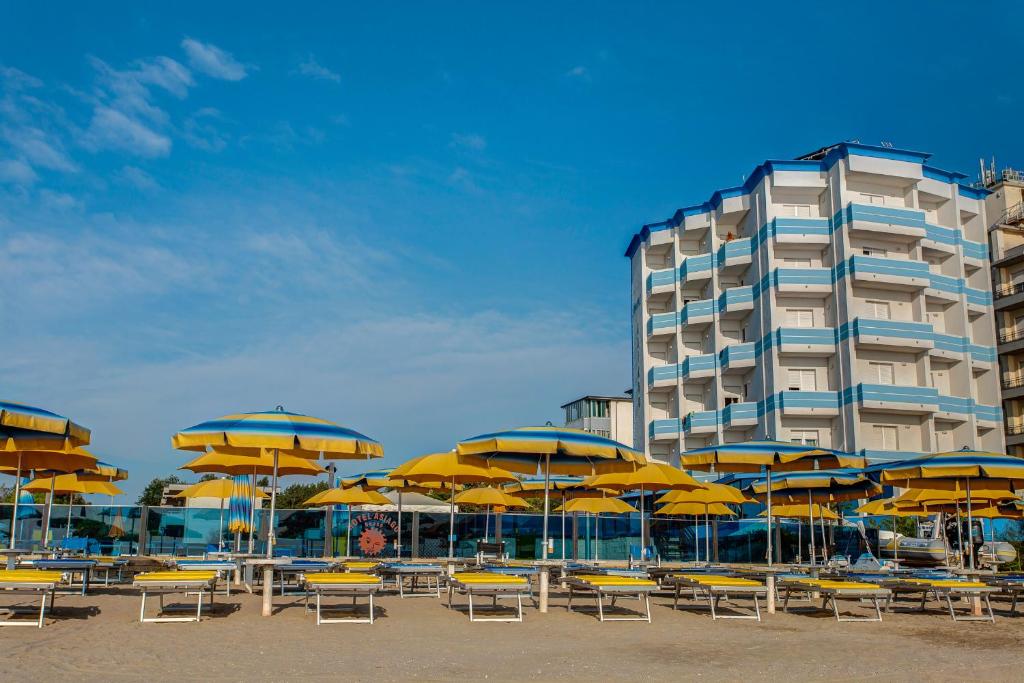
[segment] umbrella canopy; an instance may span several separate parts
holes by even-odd
[[[74,448],[69,451],[57,450],[28,450],[0,451],[0,466],[16,471],[48,471],[68,473],[83,470],[95,469],[98,462],[97,458],[81,448]]]
[[[721,503],[675,502],[671,502],[664,505],[654,513],[658,515],[691,516],[707,515],[714,516],[736,516],[737,513],[730,509],[726,504]]]
[[[466,490],[456,495],[454,499],[455,503],[461,505],[492,506],[499,506],[507,508],[529,508],[529,503],[522,498],[511,495],[499,489],[491,487],[479,487]]]
[[[638,490],[658,491],[666,489],[692,491],[704,487],[688,474],[677,468],[661,463],[650,463],[628,472],[616,472],[592,476],[582,481],[583,485],[589,488],[601,488],[619,491]]]
[[[862,468],[866,466],[866,458],[828,449],[807,446],[803,444],[775,441],[749,441],[729,444],[719,444],[690,450],[681,455],[682,469],[723,472],[759,472],[766,467],[778,471],[790,471],[811,470],[822,467],[835,468]]]
[[[436,491],[450,491],[450,484],[439,480],[418,482],[397,478],[388,478],[395,468],[387,468],[364,473],[343,478],[339,480],[339,484],[343,489],[355,486],[368,490],[376,490],[385,489],[405,493],[430,493]]]
[[[563,509],[567,512],[571,512],[597,514],[613,514],[636,513],[640,510],[617,498],[579,498],[568,501],[557,509],[559,512]]]
[[[303,502],[303,506],[346,505],[390,505],[391,501],[383,495],[375,491],[368,491],[355,487],[350,488],[334,488],[319,492]]]
[[[968,496],[966,488],[940,489],[931,489],[911,488],[892,500],[896,507],[904,506],[949,504],[966,503]],[[1007,502],[1016,501],[1018,497],[1012,488],[1004,482],[982,480],[971,490],[969,498],[972,503]]]
[[[790,497],[806,497],[808,491],[824,493],[826,502],[834,502],[845,499],[867,498],[882,492],[882,487],[869,480],[865,475],[858,472],[830,471],[788,472],[773,476],[770,484],[772,493],[786,495]],[[769,484],[767,479],[754,481],[749,488],[754,494],[760,497],[766,494]],[[875,491],[874,495],[864,495],[864,492]],[[845,495],[853,496],[849,498],[835,497]]]
[[[238,474],[232,477],[232,488],[229,500],[228,532],[238,534],[250,532],[252,526],[251,518],[252,510],[253,488],[248,474]]]
[[[119,507],[116,513],[108,528],[107,535],[110,538],[117,539],[125,537],[127,533],[125,529],[125,521],[121,510]]]
[[[74,446],[87,445],[91,437],[90,430],[78,425],[67,418],[43,409],[23,404],[0,400],[0,426],[12,428],[16,431],[20,430],[57,435],[66,438],[69,445]]]
[[[208,498],[227,499],[231,497],[234,489],[234,480],[230,478],[219,478],[199,482],[188,487],[173,497],[189,499],[192,498]],[[256,498],[265,498],[267,494],[257,488],[256,493]]]
[[[222,453],[257,456],[274,449],[281,454],[316,460],[322,456],[327,459],[370,458],[383,456],[383,448],[379,442],[355,431],[322,419],[287,411],[280,407],[273,411],[233,414],[195,425],[173,435],[172,444],[176,449],[200,451],[215,450]]]
[[[897,507],[894,503],[895,498],[886,498],[873,500],[859,507],[855,511],[857,514],[870,516],[887,516],[910,517],[928,513],[924,512],[920,512],[916,509],[911,507]]]
[[[839,520],[839,515],[827,508],[815,503],[809,511],[807,505],[799,504],[777,505],[774,511],[775,516],[782,518]],[[762,517],[766,516],[766,511],[763,511],[758,515]]]
[[[1004,480],[1014,488],[1024,488],[1024,459],[998,453],[963,449],[958,451],[936,453],[918,458],[886,464],[879,467],[882,482],[908,487],[933,489],[955,487],[963,484],[966,480],[999,479]]]
[[[545,481],[544,477],[531,476],[522,478],[516,481],[502,486],[508,493],[522,493],[543,494],[545,487]],[[550,491],[559,492],[565,490],[578,489],[584,478],[564,475],[551,475],[549,479]]]
[[[122,481],[128,479],[128,474],[127,470],[121,468],[98,460],[96,464],[93,468],[87,468],[76,472],[79,478],[83,480],[90,479],[102,481]]]
[[[531,475],[544,470],[545,463],[550,463],[548,474],[586,475],[617,471],[630,471],[647,463],[643,454],[635,449],[610,439],[577,429],[546,427],[526,427],[480,435],[458,442],[456,449],[460,455],[479,456],[513,471]]]
[[[33,493],[47,493],[52,492],[57,495],[69,495],[73,494],[90,495],[119,495],[125,493],[111,482],[80,479],[76,474],[61,474],[61,475],[36,478],[24,486],[23,490]]]
[[[704,482],[699,489],[687,490],[676,490],[668,492],[656,500],[655,504],[684,503],[713,504],[741,504],[757,502],[746,496],[738,489],[732,486],[711,482]]]
[[[417,457],[394,469],[388,476],[389,481],[406,480],[417,483],[444,481],[447,489],[453,484],[477,483],[484,482],[497,483],[517,481],[515,475],[501,468],[489,466],[485,461],[478,458],[461,456],[455,450]]]
[[[215,473],[233,475],[272,475],[274,470],[273,453],[265,452],[257,456],[237,455],[213,451],[195,458],[179,468],[197,473]],[[278,455],[278,476],[300,475],[317,476],[326,472],[322,466],[308,459],[287,455]]]

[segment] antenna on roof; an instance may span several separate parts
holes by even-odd
[[[892,142],[884,140],[880,143],[882,147],[891,149],[893,146]]]

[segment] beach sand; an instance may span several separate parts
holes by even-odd
[[[829,612],[807,613],[808,602],[793,605],[803,613],[766,615],[765,622],[712,620],[705,610],[671,611],[671,598],[656,596],[652,602],[653,622],[599,622],[593,615],[566,611],[564,595],[556,594],[548,615],[528,607],[524,623],[470,623],[464,611],[450,611],[436,598],[401,599],[387,594],[379,598],[376,624],[335,624],[316,627],[314,614],[304,614],[301,597],[275,597],[275,616],[261,618],[259,596],[245,593],[217,596],[213,616],[200,623],[138,624],[139,595],[129,587],[112,587],[84,596],[58,595],[55,612],[45,628],[0,628],[5,658],[4,679],[26,681],[138,681],[345,679],[359,681],[421,680],[425,681],[472,680],[821,680],[1021,680],[1024,673],[1024,617],[997,616],[996,623],[954,623],[942,612],[886,614],[882,623],[837,623]],[[0,604],[7,605],[17,597],[0,594]],[[868,610],[855,605],[851,610],[866,616]],[[1004,611],[1009,603],[995,603]]]

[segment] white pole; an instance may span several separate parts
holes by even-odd
[[[218,539],[218,552],[223,552],[223,526],[224,516],[225,498],[221,498],[220,514],[219,518]]]
[[[813,567],[816,563],[815,540],[813,505],[813,500],[810,489],[808,489],[808,513],[810,536],[810,563]]]
[[[550,492],[550,454],[546,454],[545,459],[545,481],[544,504],[543,533],[543,539],[542,560],[548,560],[548,528],[549,514]]]
[[[705,564],[710,564],[710,527],[709,520],[708,505],[705,503]]]
[[[402,520],[402,492],[399,488],[398,493],[397,521],[398,525],[396,548],[396,556],[399,561],[401,558],[401,540],[402,528],[401,524]]]
[[[646,547],[645,538],[645,525],[644,502],[644,486],[640,485],[640,504],[639,508],[641,525],[640,548],[640,555],[639,560],[643,561]]]
[[[490,505],[488,504],[485,509],[485,528],[484,543],[488,542],[489,528],[489,521]]]
[[[50,532],[53,500],[55,491],[55,483],[56,473],[51,473],[51,486],[47,501],[46,527],[44,530],[44,540],[43,544],[45,550],[48,547]]]
[[[772,471],[770,465],[766,466],[767,480],[766,510],[767,526],[767,544],[768,566],[772,566],[774,562],[773,554],[772,529],[772,481],[771,477]]]
[[[273,548],[276,538],[276,527],[274,518],[276,506],[276,494],[278,479],[279,450],[274,448],[271,503],[268,532],[267,551],[266,555],[268,559],[273,559]]]
[[[71,531],[72,504],[73,498],[74,493],[68,493],[68,513],[67,517],[66,538],[70,537]]]
[[[562,500],[562,509],[561,544],[561,553],[563,562],[566,558],[566,545],[565,541],[566,525],[565,497],[565,493],[563,489],[561,498]]]
[[[17,528],[17,515],[19,504],[21,481],[22,457],[22,452],[19,451],[16,475],[16,484],[15,488],[12,515],[9,549],[15,549],[15,544]]]
[[[257,486],[256,471],[257,469],[254,465],[252,477],[252,485],[250,495],[250,526],[248,538],[248,554],[254,554],[254,541],[255,519],[255,509],[257,498],[257,493],[256,484]]]
[[[449,548],[448,558],[454,558],[455,516],[455,505],[454,501],[455,491],[455,476],[453,475],[451,483],[450,512]]]
[[[822,536],[822,541],[823,563],[828,563],[828,546],[824,516],[824,510],[828,509],[825,507],[819,507],[819,519]]]
[[[970,567],[973,571],[975,567],[973,544],[972,504],[971,503],[971,484],[970,477],[966,477],[967,508],[968,539],[968,550],[970,558]]]
[[[350,544],[352,528],[351,519],[351,504],[346,505],[347,520],[346,543],[346,558],[351,557],[351,544]]]
[[[697,515],[694,515],[694,526],[693,524],[694,536],[695,564],[700,562],[700,555],[699,551],[700,549],[698,529],[699,527],[699,521]]]
[[[595,527],[594,532],[594,561],[596,562],[599,558],[598,550],[599,534],[599,513],[595,513],[594,516]]]

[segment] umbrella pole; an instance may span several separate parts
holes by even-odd
[[[346,505],[347,520],[346,543],[346,559],[351,555],[351,542],[350,544],[352,527],[351,520],[351,504]]]
[[[565,536],[566,530],[566,522],[565,499],[565,492],[563,491],[561,496],[562,500],[562,510],[561,545],[561,553],[563,562],[566,558]]]
[[[895,514],[892,516],[893,536],[893,540],[894,548],[893,550],[894,560],[896,560],[898,565],[898,540],[896,531],[897,517]]]
[[[485,527],[484,542],[486,543],[488,542],[489,528],[489,523],[490,505],[487,505],[485,509]]]
[[[959,553],[960,567],[964,569],[963,556],[964,550],[961,523],[961,519],[959,501],[956,502],[957,525],[957,532]]]
[[[22,453],[19,451],[16,475],[16,481],[12,513],[9,549],[13,550],[15,547],[17,524],[17,515],[19,504],[21,481]]]
[[[399,489],[397,497],[398,504],[397,509],[397,523],[398,527],[397,531],[396,554],[397,559],[401,560],[401,540],[402,528],[401,524],[402,520],[402,491]]]
[[[70,537],[71,531],[72,504],[73,500],[73,494],[69,493],[68,496],[68,511],[66,533],[66,538]]]
[[[797,558],[798,564],[802,562],[802,523],[798,523],[798,553]]]
[[[810,537],[810,563],[813,567],[816,562],[815,539],[813,508],[813,501],[810,490],[808,490],[808,513]]]
[[[278,478],[279,460],[279,448],[274,450],[271,501],[268,530],[267,551],[266,555],[268,559],[273,559],[273,548],[276,538],[276,527],[274,518],[276,506],[276,495]]]
[[[642,563],[644,557],[646,545],[645,540],[645,525],[644,502],[644,488],[642,484],[640,487],[640,503],[639,507],[641,527],[640,532],[640,555],[639,559]]]
[[[766,504],[767,534],[767,558],[768,566],[772,566],[774,561],[773,558],[772,525],[772,492],[771,465],[766,466],[767,481]]]
[[[218,552],[223,552],[223,529],[224,507],[224,503],[225,499],[223,497],[221,501],[219,521],[218,534]]]
[[[50,532],[52,512],[53,501],[55,490],[55,482],[56,474],[51,472],[51,486],[47,501],[46,526],[44,530],[43,543],[44,549],[48,548]]]
[[[966,486],[967,500],[966,505],[968,529],[968,536],[967,541],[970,560],[970,569],[975,570],[975,565],[973,543],[972,505],[971,504],[971,486],[970,477],[966,477]]]
[[[824,516],[823,511],[819,513],[819,520],[822,536],[822,545],[823,563],[828,563],[828,546]]]
[[[248,554],[254,554],[254,539],[255,521],[256,489],[257,482],[256,477],[256,467],[254,466],[252,477],[252,485],[250,495],[250,518],[248,540]]]
[[[710,529],[708,507],[706,504],[705,506],[705,564],[710,564]]]
[[[455,523],[455,504],[454,500],[455,492],[455,478],[453,475],[451,483],[450,510],[449,550],[448,557],[450,558],[454,558]]]
[[[596,562],[599,558],[598,552],[599,532],[599,513],[595,513],[594,516],[595,527],[594,532],[594,537],[595,541],[594,546],[594,561]]]
[[[544,506],[543,529],[543,539],[542,560],[548,560],[548,527],[549,513],[550,491],[550,454],[546,454],[545,459],[545,485]]]

